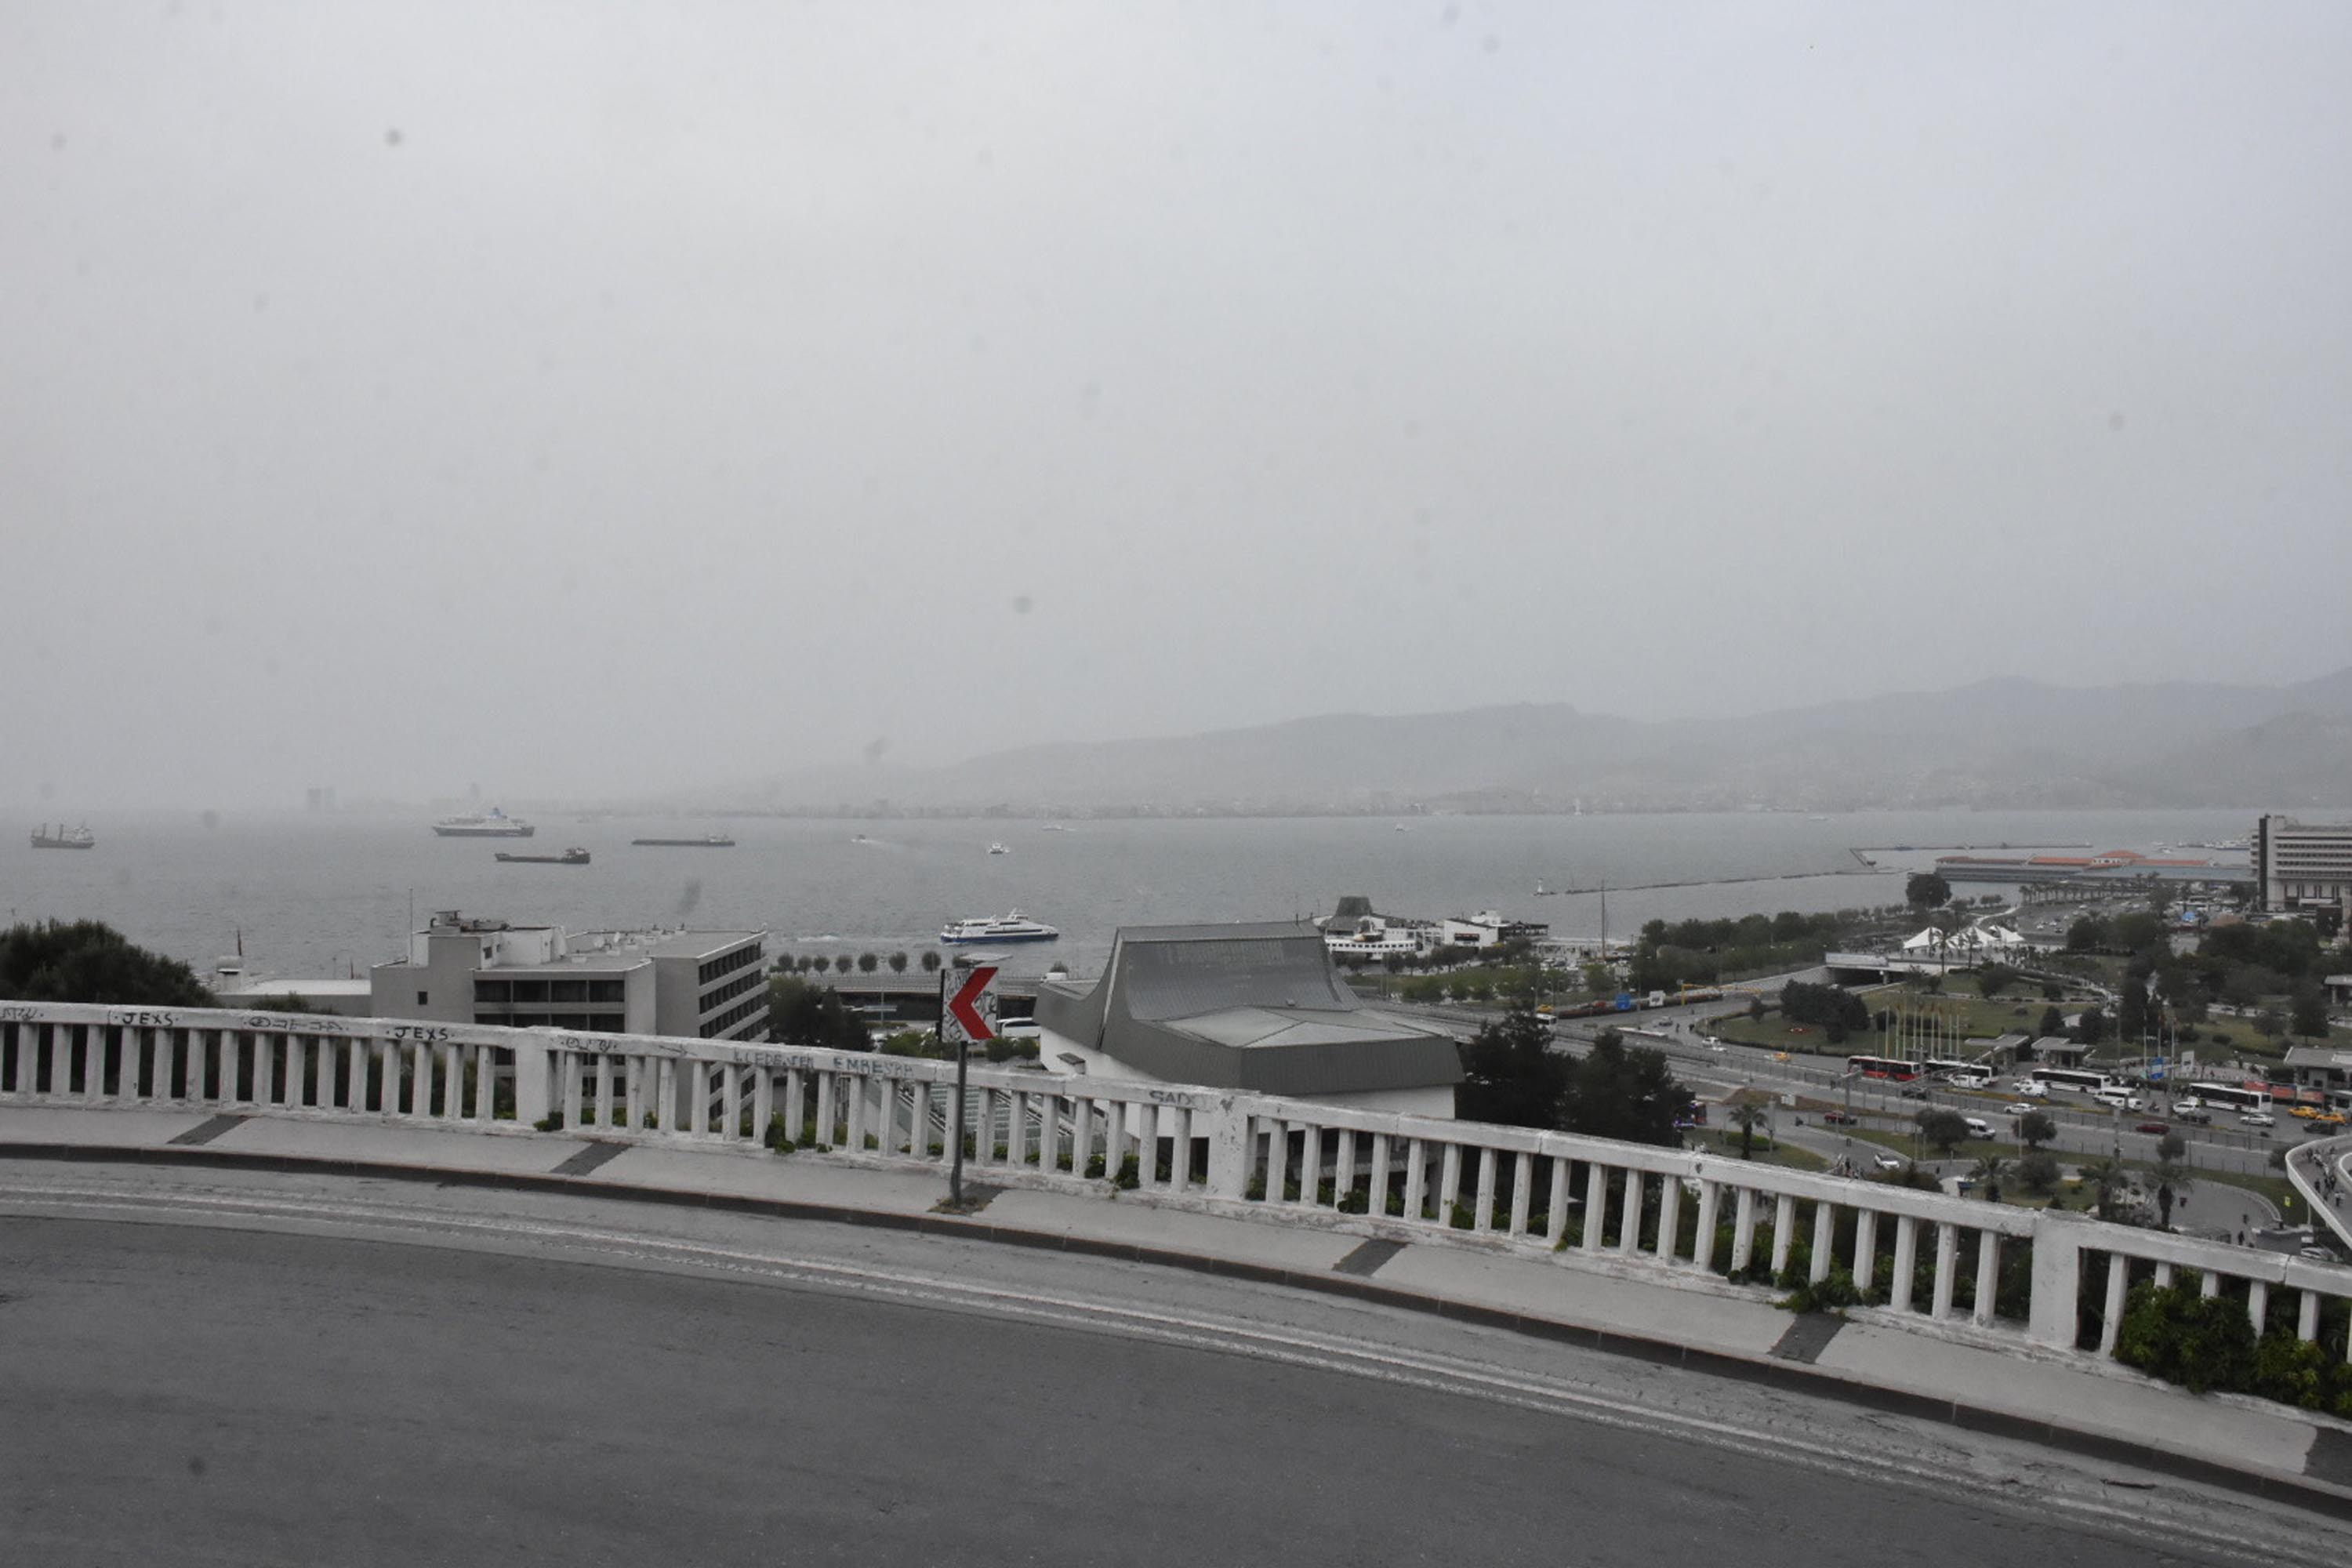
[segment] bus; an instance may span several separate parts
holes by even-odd
[[[2267,1089],[2209,1082],[2194,1082],[2188,1087],[2188,1095],[2212,1108],[2229,1110],[2240,1113],[2269,1110],[2273,1103]]]
[[[2093,1069],[2042,1067],[2032,1069],[2029,1079],[2049,1089],[2063,1089],[2077,1093],[2093,1094],[2120,1090],[2124,1086],[2112,1075]]]
[[[1916,1064],[1905,1060],[1862,1055],[1854,1055],[1848,1058],[1848,1071],[1867,1077],[1910,1082],[1918,1077],[1920,1070]]]

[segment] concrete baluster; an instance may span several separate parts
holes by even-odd
[[[1866,1301],[1874,1291],[1877,1224],[1879,1216],[1877,1211],[1864,1206],[1856,1212],[1856,1235],[1853,1266],[1853,1278],[1857,1289]]]
[[[1494,1213],[1499,1154],[1493,1147],[1481,1145],[1476,1152],[1477,1168],[1474,1187],[1475,1209],[1473,1229],[1483,1232],[1495,1229]]]
[[[2109,1253],[2107,1259],[2104,1316],[2099,1350],[2102,1355],[2112,1357],[2115,1352],[2126,1304],[2128,1278],[2128,1260],[2122,1253]]]
[[[1426,1196],[1426,1156],[1423,1141],[1409,1137],[1405,1143],[1405,1171],[1404,1217],[1413,1221],[1423,1218]]]
[[[1814,1231],[1811,1251],[1809,1280],[1816,1285],[1825,1279],[1833,1263],[1835,1205],[1827,1200],[1817,1200],[1814,1205]]]
[[[1621,1216],[1617,1249],[1622,1255],[1633,1256],[1639,1251],[1643,1208],[1646,1181],[1645,1174],[1638,1169],[1629,1168],[1623,1173]]]
[[[830,1148],[836,1141],[835,1090],[835,1073],[817,1068],[814,1073],[816,1092],[815,1100],[816,1142],[819,1146]]]
[[[1531,1206],[1533,1165],[1533,1155],[1527,1152],[1518,1152],[1514,1158],[1511,1202],[1507,1233],[1515,1238],[1527,1234]]]
[[[411,1115],[420,1117],[428,1116],[430,1109],[431,1063],[430,1047],[422,1039],[412,1043],[410,1089],[408,1110]]]
[[[383,1043],[377,1060],[377,1096],[381,1114],[392,1116],[399,1113],[399,1085],[402,1047],[395,1039]],[[224,1094],[233,1093],[234,1071],[229,1071],[224,1076]]]
[[[1661,1262],[1671,1264],[1678,1262],[1680,1202],[1684,1193],[1681,1177],[1671,1174],[1660,1176],[1660,1214],[1654,1257]]]
[[[1073,1173],[1083,1178],[1093,1155],[1095,1103],[1090,1097],[1079,1096],[1074,1099],[1072,1115],[1072,1150]]]
[[[1958,1226],[1951,1222],[1937,1222],[1932,1316],[1940,1321],[1950,1315],[1955,1290],[1957,1267]]]
[[[730,1062],[722,1065],[722,1114],[724,1119],[723,1136],[728,1141],[738,1141],[743,1136],[741,1125],[743,1111],[743,1068],[739,1063]],[[894,1142],[887,1135],[892,1121],[886,1120],[886,1152]]]
[[[1787,1268],[1792,1253],[1795,1227],[1795,1200],[1792,1194],[1782,1194],[1776,1196],[1773,1225],[1773,1238],[1770,1270],[1777,1279]]]
[[[1440,1224],[1449,1227],[1453,1225],[1454,1210],[1460,1205],[1462,1181],[1462,1147],[1449,1141],[1442,1146],[1438,1219]]]
[[[1896,1220],[1892,1288],[1889,1304],[1895,1311],[1912,1310],[1915,1290],[1918,1220],[1909,1215],[1897,1215]]]
[[[460,1120],[463,1096],[463,1076],[459,1068],[461,1047],[453,1042],[441,1046],[442,1092],[440,1115],[446,1120]],[[300,1075],[298,1065],[295,1079],[295,1098],[299,1100],[300,1090]]]
[[[1286,1124],[1278,1120],[1268,1118],[1262,1122],[1265,1130],[1266,1150],[1265,1195],[1267,1203],[1284,1202],[1288,1160],[1288,1132]]]
[[[2168,1261],[2158,1261],[2155,1267],[2154,1282],[2158,1289],[2169,1288],[2173,1282],[2174,1273],[2173,1265]]]
[[[354,1113],[364,1112],[367,1072],[375,1045],[372,1040],[355,1037],[346,1042],[344,1070],[344,1108]],[[192,1099],[200,1090],[202,1066],[199,1055],[190,1058],[190,1088]]]
[[[803,1136],[807,1120],[806,1089],[805,1075],[801,1068],[786,1068],[784,1079],[783,1112],[789,1138],[796,1143]]]
[[[1366,1174],[1367,1180],[1367,1214],[1373,1218],[1386,1215],[1386,1204],[1391,1159],[1389,1135],[1383,1131],[1371,1134]]]
[[[1972,1322],[1980,1327],[1989,1327],[1994,1322],[1998,1302],[2000,1236],[1990,1228],[1979,1231],[1975,1298],[1972,1309]]]
[[[175,1101],[184,1097],[178,1092],[177,1071],[180,1030],[163,1027],[153,1034],[152,1073],[151,1097],[156,1100]]]
[[[1104,1100],[1103,1143],[1106,1179],[1116,1183],[1129,1146],[1126,1102],[1117,1100]],[[1268,1141],[1268,1151],[1265,1201],[1279,1202],[1282,1156],[1280,1125],[1269,1120],[1252,1119],[1254,1128],[1263,1131]]]
[[[48,1037],[48,1068],[47,1095],[55,1098],[64,1098],[69,1091],[71,1048],[71,1036],[75,1026],[62,1024],[46,1025]]]
[[[1196,1135],[1196,1111],[1189,1106],[1171,1106],[1168,1110],[1171,1142],[1171,1188],[1179,1192],[1192,1191],[1197,1184],[1192,1174],[1192,1151]]]
[[[1588,1161],[1586,1166],[1586,1191],[1582,1212],[1583,1226],[1580,1251],[1596,1253],[1602,1249],[1607,1220],[1608,1168],[1597,1162]]]
[[[2297,1336],[2304,1341],[2316,1341],[2319,1329],[2322,1300],[2319,1292],[2306,1289],[2299,1291]]]
[[[2217,1296],[2220,1290],[2221,1278],[2217,1271],[2209,1268],[2201,1272],[2200,1289],[2201,1298],[2210,1299]]]
[[[103,1100],[106,1054],[106,1028],[101,1025],[89,1024],[81,1026],[84,1046],[81,1095],[86,1101],[94,1104]]]
[[[1355,1180],[1355,1156],[1358,1133],[1351,1129],[1340,1129],[1337,1134],[1333,1183],[1335,1208],[1342,1206],[1351,1194]]]
[[[2253,1333],[2259,1338],[2264,1331],[2268,1307],[2269,1287],[2266,1281],[2258,1279],[2249,1281],[2248,1311]]]
[[[1736,1189],[1736,1197],[1730,1272],[1737,1274],[1746,1270],[1753,1261],[1756,1219],[1756,1194],[1752,1189],[1743,1186]]]
[[[1702,1179],[1699,1185],[1698,1205],[1695,1226],[1693,1267],[1711,1271],[1718,1219],[1720,1184],[1711,1179]]]
[[[285,1082],[281,1098],[283,1105],[293,1110],[305,1107],[309,1037],[299,1034],[286,1037]],[[126,1031],[126,1047],[129,1044],[129,1031]]]

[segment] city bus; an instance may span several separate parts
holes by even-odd
[[[1910,1082],[1919,1077],[1920,1069],[1916,1064],[1905,1060],[1856,1054],[1848,1058],[1848,1071],[1867,1077]]]
[[[2273,1101],[2267,1089],[2209,1082],[2195,1082],[2188,1087],[2188,1095],[2212,1108],[2229,1110],[2239,1113],[2270,1110]]]
[[[2094,1069],[2042,1067],[2032,1069],[2029,1079],[2049,1089],[2063,1089],[2082,1094],[2095,1094],[2120,1090],[2125,1086],[2110,1074]]]

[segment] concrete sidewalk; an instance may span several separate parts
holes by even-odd
[[[646,1147],[524,1131],[478,1133],[259,1116],[0,1106],[0,1158],[178,1163],[387,1175],[740,1208],[806,1219],[887,1226],[1232,1274],[1458,1318],[2033,1440],[2352,1516],[2352,1425],[2237,1396],[2194,1396],[2086,1356],[2038,1352],[2018,1336],[1986,1336],[1864,1308],[1844,1318],[1796,1318],[1748,1289],[1692,1271],[1668,1283],[1654,1265],[1575,1255],[1530,1254],[1479,1245],[1370,1238],[1371,1226],[1288,1212],[1291,1222],[1032,1188],[1001,1188],[971,1217],[940,1215],[944,1177],[804,1152],[782,1159],[758,1150]]]

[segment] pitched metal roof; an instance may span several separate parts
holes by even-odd
[[[1303,921],[1124,928],[1117,934],[1111,962],[1090,991],[1070,984],[1040,986],[1037,1015],[1041,1026],[1159,1079],[1297,1097],[1378,1089],[1450,1086],[1463,1079],[1458,1051],[1450,1038],[1365,1008],[1335,973],[1319,931]]]

